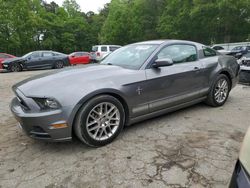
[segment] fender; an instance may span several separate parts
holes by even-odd
[[[128,107],[127,102],[125,99],[125,95],[121,92],[119,90],[113,89],[99,89],[101,90],[97,90],[83,97],[77,104],[73,109],[71,113],[69,118],[69,122],[68,122],[73,128],[75,118],[78,112],[83,105],[88,101],[96,96],[105,94],[114,95],[119,97],[118,100],[121,99],[125,109],[126,117],[126,123],[128,118],[129,120],[129,111]]]

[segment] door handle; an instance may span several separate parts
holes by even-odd
[[[195,74],[196,72],[197,74],[200,73],[201,69],[198,67],[194,67]]]

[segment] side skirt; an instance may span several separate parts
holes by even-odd
[[[179,110],[183,108],[188,107],[193,105],[204,101],[207,97],[206,96],[204,97],[193,100],[192,101],[181,104],[164,109],[150,113],[145,115],[139,116],[135,118],[130,119],[128,123],[127,124],[128,126],[132,124],[136,123],[149,119],[166,114],[167,113]]]

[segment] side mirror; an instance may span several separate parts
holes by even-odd
[[[162,67],[171,66],[174,64],[172,59],[166,58],[162,58],[164,59],[158,59],[153,63],[152,67],[154,68],[158,68]]]
[[[70,56],[73,58],[76,56],[74,55]]]

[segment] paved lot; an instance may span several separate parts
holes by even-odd
[[[108,146],[97,149],[88,148],[76,140],[66,143],[46,143],[35,141],[25,136],[16,126],[16,120],[12,117],[8,106],[13,94],[10,87],[15,83],[31,76],[45,71],[28,72],[0,74],[0,187],[4,188],[9,187],[46,187],[50,188],[57,187],[148,187],[227,187],[239,150],[241,142],[250,122],[250,87],[239,85],[232,92],[226,106],[219,108],[212,108],[202,104],[134,125],[125,129],[120,137],[113,143]]]

